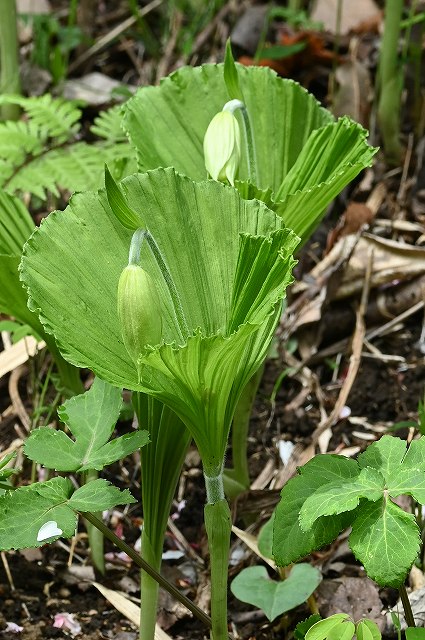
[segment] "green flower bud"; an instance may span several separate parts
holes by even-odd
[[[162,322],[160,310],[160,303],[154,282],[147,272],[140,265],[130,264],[123,271],[118,282],[118,315],[125,347],[137,367],[139,356],[148,345],[155,346],[161,342],[162,334]]]
[[[239,165],[241,155],[240,130],[239,123],[231,110],[223,110],[215,115],[211,121],[206,132],[203,143],[205,164],[207,170],[210,176],[215,180],[224,181],[227,179],[233,187],[235,178]]]

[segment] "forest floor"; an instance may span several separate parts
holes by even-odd
[[[316,233],[303,249],[296,270],[297,282],[292,288],[255,403],[249,434],[249,464],[252,487],[231,505],[234,525],[255,535],[271,515],[283,484],[316,453],[332,452],[354,457],[385,432],[411,438],[424,392],[425,364],[425,208],[421,201],[425,177],[422,169],[424,138],[413,138],[412,96],[408,81],[402,112],[402,137],[405,153],[398,167],[386,165],[383,155],[333,203]],[[0,636],[6,640],[75,637],[94,639],[137,640],[136,626],[92,585],[96,582],[138,604],[138,568],[106,542],[107,575],[97,576],[90,565],[87,539],[82,524],[75,540],[58,542],[38,549],[2,553],[0,567]],[[295,78],[338,115],[346,112],[372,131],[372,144],[380,144],[373,117],[373,90],[382,26],[382,6],[356,0],[356,15],[342,25],[339,37],[330,24],[325,32],[317,30],[311,20],[326,20],[326,2],[316,2],[316,16],[306,16],[296,30],[282,16],[271,19],[264,33],[265,41],[277,47],[305,42],[301,53],[267,62],[283,76]],[[130,16],[129,3],[100,3],[103,20],[96,20],[90,36],[97,43],[104,37],[107,44],[84,59],[84,50],[70,51],[68,80],[74,82],[93,70],[132,86],[152,82],[184,63],[193,64],[222,59],[226,38],[230,36],[240,61],[250,65],[257,49],[267,4],[230,1],[193,34],[183,13],[176,11],[160,58],[140,57],[140,44],[131,29],[108,41],[108,36]],[[202,513],[205,497],[199,455],[191,447],[185,463],[165,544],[170,559],[163,560],[163,574],[202,607],[208,603],[208,553]],[[333,544],[308,559],[322,571],[323,580],[314,597],[322,616],[344,611],[357,620],[366,616],[376,621],[387,638],[395,637],[395,630],[385,621],[388,609],[395,606],[399,595],[393,589],[380,589],[368,579],[349,549],[345,534]],[[33,377],[46,370],[46,356],[42,353],[0,379],[0,443],[2,451],[12,450],[25,435],[26,420],[33,414]],[[234,639],[275,640],[289,638],[296,623],[311,614],[307,603],[270,623],[260,609],[239,602],[229,591],[229,618]],[[206,639],[208,631],[179,604],[161,590],[159,624],[173,640]],[[140,538],[141,505],[107,514],[108,524],[131,545]],[[135,454],[129,464],[113,464],[107,477],[130,489],[138,499],[140,462]],[[262,562],[234,534],[228,583],[245,567]],[[414,571],[410,577],[410,587],[417,591],[425,586],[423,573]],[[50,2],[50,13],[63,20],[65,2]],[[23,65],[28,65],[27,50],[30,39],[22,45]],[[21,477],[30,479],[32,466],[24,466]],[[155,33],[155,19],[147,14],[146,20]],[[52,88],[48,77],[37,69],[46,80],[45,92]],[[54,388],[47,391],[47,400],[56,396]],[[120,433],[131,426],[131,422],[120,424]],[[87,108],[88,120],[98,107]],[[335,16],[328,9],[327,19],[331,23]]]

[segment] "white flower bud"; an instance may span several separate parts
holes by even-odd
[[[233,187],[239,164],[241,155],[240,130],[238,121],[232,112],[228,110],[223,110],[215,115],[209,125],[204,138],[204,155],[206,168],[209,174],[214,180],[223,181],[227,180]]]

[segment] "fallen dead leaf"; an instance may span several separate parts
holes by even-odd
[[[338,3],[342,1],[341,19],[339,33],[344,35],[356,30],[362,22],[368,21],[380,15],[380,10],[377,4],[372,0],[356,0],[356,3],[351,0],[316,0],[311,11],[311,20],[323,23],[325,30],[333,33],[337,33],[337,15]]]

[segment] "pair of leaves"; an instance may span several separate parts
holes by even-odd
[[[92,469],[100,470],[104,467],[131,454],[149,441],[148,431],[136,431],[109,441],[118,418],[122,404],[121,390],[96,378],[90,390],[85,393],[67,400],[58,411],[59,417],[68,427],[75,439],[75,442],[63,431],[42,427],[31,432],[25,444],[25,454],[31,459],[49,468],[59,471],[82,471]]]
[[[241,571],[231,584],[231,591],[238,599],[262,609],[270,621],[305,602],[309,596],[313,593],[320,583],[322,578],[319,570],[306,563],[302,563],[294,566],[286,579],[282,581],[270,580],[266,567],[260,566],[255,566],[247,568]]]
[[[340,614],[335,614],[323,620],[318,621],[310,627],[305,635],[305,640],[352,640],[355,633],[357,640],[381,640],[381,634],[377,625],[372,621],[366,618],[354,624],[347,614],[342,613]]]
[[[425,504],[425,438],[413,441],[406,452],[406,442],[391,436],[384,436],[359,456],[357,462],[340,456],[328,455],[318,456],[301,468],[299,474],[284,486],[276,513],[273,550],[277,564],[286,565],[332,541],[347,526],[353,527],[348,541],[354,554],[363,564],[368,575],[380,585],[398,587],[404,580],[418,553],[420,544],[419,531],[413,515],[405,512],[391,500],[403,494],[411,495],[420,504]]]
[[[36,547],[55,540],[61,537],[70,538],[75,534],[77,523],[77,511],[90,512],[109,509],[119,504],[127,504],[136,502],[128,490],[121,491],[105,480],[99,479],[90,482],[76,490],[69,478],[57,477],[42,483],[36,483],[7,492],[0,497],[0,546],[2,550]]]

